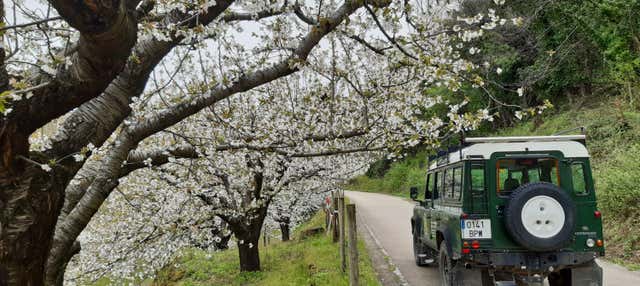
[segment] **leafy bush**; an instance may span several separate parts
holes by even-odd
[[[370,177],[365,175],[357,177],[351,180],[345,187],[350,190],[361,191],[386,193],[408,197],[410,187],[415,186],[422,190],[426,187],[425,177],[428,152],[418,152],[413,155],[409,155],[402,160],[391,163],[388,171],[379,177]]]
[[[640,144],[634,144],[623,150],[617,150],[613,159],[597,167],[595,174],[596,179],[596,187],[598,191],[600,207],[609,219],[620,220],[624,220],[629,217],[636,217],[640,212],[640,164],[638,160],[637,154],[640,154]]]

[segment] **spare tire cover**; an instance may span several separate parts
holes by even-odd
[[[567,193],[555,185],[547,182],[537,182],[523,185],[516,189],[511,195],[505,209],[505,222],[507,230],[513,239],[519,244],[528,249],[536,251],[547,251],[560,249],[568,244],[571,240],[575,227],[576,210],[575,205]]]

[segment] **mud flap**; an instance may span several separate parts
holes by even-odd
[[[587,263],[582,266],[571,269],[571,286],[603,286],[603,273],[602,268],[594,261],[590,261],[592,262]]]
[[[482,273],[481,269],[473,269],[475,268],[468,269],[463,266],[456,266],[454,269],[454,280],[452,284],[456,286],[483,286],[482,281]]]

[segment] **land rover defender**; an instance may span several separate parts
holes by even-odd
[[[411,220],[415,261],[421,266],[438,264],[442,285],[493,285],[510,282],[519,285],[542,285],[546,278],[550,286],[567,285],[602,286],[602,271],[594,259],[604,254],[601,214],[598,210],[588,151],[584,134],[556,136],[501,137],[466,138],[457,150],[449,150],[431,158],[426,177],[426,190],[411,189],[411,198],[417,202]]]

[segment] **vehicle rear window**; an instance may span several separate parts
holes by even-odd
[[[517,188],[521,185],[533,182],[548,182],[559,186],[558,160],[551,158],[524,158],[520,159],[500,159],[497,163],[497,171],[498,175],[497,188],[498,192],[502,195],[508,194]]]

